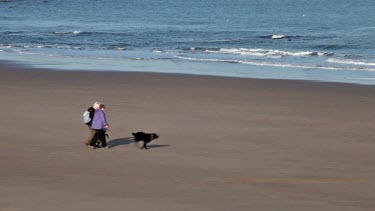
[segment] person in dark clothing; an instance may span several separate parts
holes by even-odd
[[[87,123],[86,124],[88,127],[89,131],[89,135],[85,142],[83,143],[87,146],[90,146],[90,144],[96,133],[97,132],[93,129],[92,128],[92,122],[94,118],[95,112],[95,111],[99,109],[100,105],[100,102],[95,102],[93,105],[93,107],[88,108],[89,113],[90,121]]]

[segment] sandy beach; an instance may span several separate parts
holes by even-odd
[[[320,210],[338,211],[373,210],[375,206],[375,155],[374,122],[375,86],[281,80],[266,80],[151,73],[58,71],[34,69],[2,63],[0,67],[0,117],[0,211],[30,210],[37,211],[149,210],[172,211],[180,210],[215,211],[234,210],[238,211],[259,210],[315,211]],[[82,120],[82,114],[96,99],[106,104],[108,121],[112,129],[108,143],[112,149],[89,149],[82,145],[89,132]],[[132,144],[131,133],[138,131],[159,133],[160,138],[150,143],[150,150],[139,150]]]

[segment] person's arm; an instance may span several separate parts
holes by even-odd
[[[103,117],[102,121],[103,119],[103,125],[105,125],[105,128],[108,128],[108,124],[105,112],[102,112]]]

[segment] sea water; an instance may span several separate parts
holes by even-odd
[[[57,69],[84,70],[140,71],[176,73],[258,78],[295,79],[370,84],[375,84],[375,1],[369,0],[223,0],[89,0],[10,0],[6,2],[0,2],[0,60],[11,60],[35,66]]]

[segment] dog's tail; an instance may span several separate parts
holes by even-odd
[[[137,135],[135,134],[137,133],[132,133],[133,136]]]

